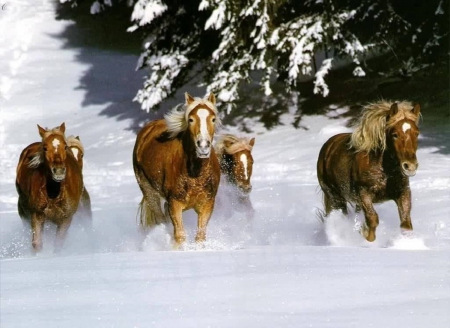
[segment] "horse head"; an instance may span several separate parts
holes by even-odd
[[[68,147],[65,138],[64,134],[65,130],[65,123],[63,123],[57,128],[47,130],[38,125],[39,134],[42,138],[42,142],[43,158],[51,173],[53,181],[60,182],[65,179],[66,171],[65,161],[66,161]]]
[[[252,138],[249,142],[247,138],[238,138],[232,135],[224,135],[218,142],[216,147],[222,172],[224,173],[229,183],[237,187],[237,188],[244,196],[250,193],[252,189],[251,180],[253,164],[252,149],[255,143],[255,138]]]
[[[211,152],[213,136],[215,132],[217,116],[217,110],[215,106],[216,100],[214,94],[211,92],[207,99],[199,100],[194,98],[187,93],[185,94],[187,110],[186,120],[188,124],[187,130],[192,139],[191,141],[195,146],[196,154],[198,158],[209,158]]]
[[[397,103],[391,105],[387,123],[386,140],[386,146],[396,154],[396,158],[400,165],[400,169],[403,175],[409,177],[415,175],[419,164],[417,160],[416,153],[418,145],[418,140],[419,130],[416,121],[420,114],[420,105],[416,104],[409,112],[405,112],[402,117],[398,118],[399,110]]]
[[[79,137],[79,136],[73,137],[75,136],[68,136],[67,141],[68,145],[74,156],[81,168],[83,168],[84,146],[83,148],[83,146]]]

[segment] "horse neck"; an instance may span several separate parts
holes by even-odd
[[[388,147],[386,147],[385,151],[381,153],[382,165],[385,172],[392,176],[394,175],[398,175],[402,177],[403,177],[403,175],[400,170],[400,164],[394,151]]]

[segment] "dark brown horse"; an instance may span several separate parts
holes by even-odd
[[[42,250],[42,231],[44,223],[48,220],[56,224],[57,228],[55,244],[56,252],[61,248],[71,222],[72,218],[78,207],[83,185],[81,169],[73,155],[68,149],[67,143],[64,135],[65,129],[64,122],[60,127],[48,130],[37,125],[42,142],[31,144],[22,151],[17,168],[16,187],[19,195],[18,204],[18,211],[21,218],[26,221],[30,222],[32,231],[32,245],[36,252]]]
[[[216,209],[224,215],[230,217],[234,211],[245,213],[248,220],[253,219],[255,212],[250,197],[250,193],[252,189],[251,180],[253,165],[252,149],[255,143],[255,137],[249,140],[246,138],[239,138],[231,134],[227,134],[220,137],[217,142],[215,148],[216,154],[218,158],[221,170],[221,181],[216,199]]]
[[[170,218],[174,228],[174,238],[177,245],[182,244],[186,239],[182,218],[182,211],[193,208],[198,215],[198,225],[196,237],[196,242],[203,242],[206,237],[206,228],[214,207],[214,203],[220,179],[220,169],[218,161],[211,144],[215,130],[219,122],[218,112],[215,106],[215,96],[211,93],[207,99],[195,98],[185,93],[185,104],[177,106],[162,120],[157,120],[149,123],[138,133],[133,153],[133,166],[137,181],[143,194],[143,198],[140,205],[140,226],[145,231],[157,224],[166,222]],[[166,202],[164,212],[161,207],[162,200]]]
[[[78,210],[77,209],[76,216],[81,224],[85,229],[92,230],[92,216],[91,203],[90,196],[83,181],[83,192],[82,192]],[[69,147],[81,168],[82,170],[83,168],[84,148],[79,137],[80,136],[68,136],[67,141]]]
[[[355,204],[357,211],[362,209],[365,216],[365,222],[360,231],[368,241],[375,241],[379,218],[372,204],[392,200],[396,202],[400,218],[400,227],[404,230],[413,230],[410,216],[411,206],[411,193],[409,183],[409,177],[414,176],[418,167],[416,152],[418,143],[420,107],[417,103],[414,107],[410,102],[389,102],[381,101],[365,107],[358,124],[352,134],[346,133],[333,136],[324,144],[320,152],[317,164],[317,173],[319,182],[324,195],[325,216],[337,208],[347,215],[347,203]]]

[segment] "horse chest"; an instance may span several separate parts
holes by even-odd
[[[181,178],[176,185],[176,187],[170,193],[174,195],[178,199],[184,201],[188,207],[190,207],[200,202],[214,198],[217,191],[217,186],[215,186],[214,182],[210,174],[203,179],[195,179],[187,177]]]

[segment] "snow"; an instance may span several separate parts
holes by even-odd
[[[256,137],[251,198],[257,213],[251,225],[238,213],[228,219],[215,212],[208,227],[208,243],[200,250],[193,242],[197,220],[191,211],[184,214],[188,240],[184,251],[172,251],[171,227],[160,226],[152,231],[141,246],[136,216],[141,194],[133,173],[131,158],[137,124],[161,116],[143,112],[132,99],[143,77],[133,70],[137,57],[104,50],[76,46],[67,39],[66,30],[75,28],[72,22],[56,20],[51,0],[32,3],[16,1],[10,5],[11,10],[0,13],[0,29],[10,31],[0,34],[1,109],[0,124],[0,217],[0,326],[5,327],[294,327],[447,327],[450,320],[450,212],[448,208],[450,193],[450,133],[448,122],[424,106],[418,155],[420,165],[417,175],[411,179],[414,234],[400,236],[397,210],[393,202],[377,205],[380,222],[375,243],[367,243],[357,231],[363,217],[350,210],[349,218],[336,211],[322,224],[317,218],[317,209],[323,208],[314,165],[321,145],[334,134],[349,131],[345,108],[334,106],[327,116],[305,116],[301,123],[306,129],[295,130],[290,124],[292,113],[283,117],[284,125],[267,132],[259,123],[253,122],[254,133],[247,135]],[[39,138],[36,124],[53,127],[66,122],[67,134],[79,135],[85,147],[84,179],[92,201],[95,231],[90,236],[74,221],[64,248],[60,255],[53,255],[54,226],[46,227],[43,253],[32,256],[29,228],[23,227],[17,213],[17,194],[14,183],[16,166],[21,149]],[[206,92],[190,86],[161,107],[164,113],[183,99],[182,92],[187,91],[196,96],[203,96]],[[224,127],[222,132],[236,133],[236,128]]]
[[[131,20],[137,22],[140,27],[144,25],[149,24],[156,18],[162,15],[166,11],[168,7],[159,0],[138,0],[134,6],[132,15]]]

